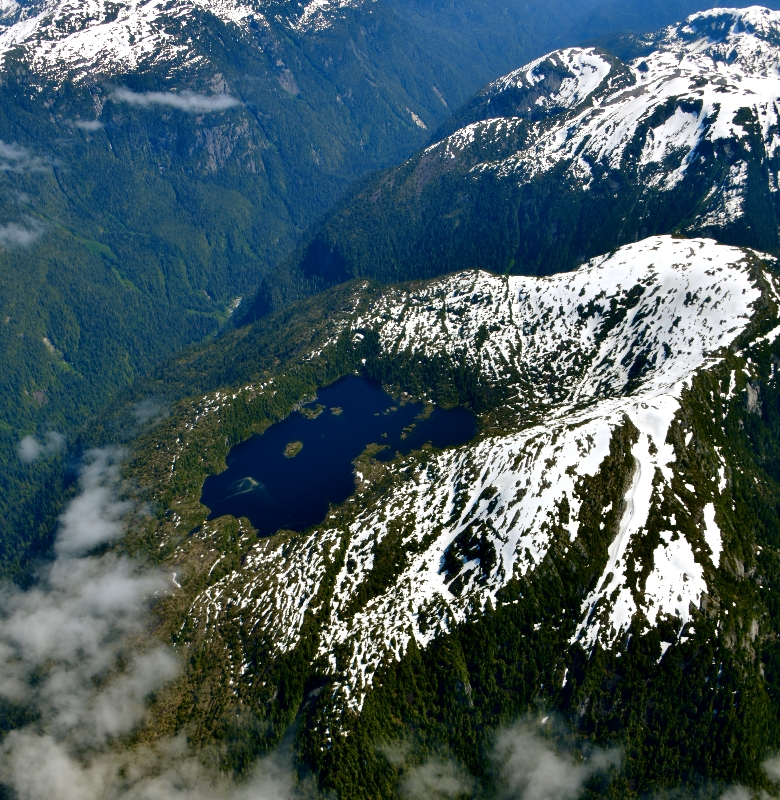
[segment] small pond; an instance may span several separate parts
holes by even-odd
[[[387,446],[374,456],[380,460],[389,460],[430,443],[439,448],[462,444],[472,439],[477,430],[476,417],[469,410],[435,408],[426,417],[423,403],[397,404],[378,384],[355,376],[350,376],[319,392],[317,399],[265,431],[233,447],[227,457],[227,469],[221,474],[208,477],[204,484],[200,501],[211,510],[210,519],[227,514],[247,517],[263,537],[280,529],[303,530],[324,520],[330,505],[343,502],[355,492],[352,461],[370,444]]]

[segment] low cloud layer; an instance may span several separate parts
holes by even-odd
[[[413,768],[406,772],[400,786],[402,796],[414,800],[444,800],[471,795],[474,785],[474,780],[464,769],[451,760],[432,759],[419,766]]]
[[[120,449],[93,450],[81,471],[81,483],[82,491],[69,505],[60,518],[60,526],[54,548],[57,555],[63,557],[76,557],[84,555],[98,546],[115,542],[125,533],[124,518],[132,508],[130,503],[116,498],[120,480],[120,465],[125,453]]]
[[[570,752],[559,750],[554,743],[542,735],[542,726],[527,718],[500,732],[496,739],[493,756],[498,768],[502,796],[516,800],[576,800],[582,793],[586,783],[594,776],[620,766],[621,756],[619,750],[592,748],[577,758]]]
[[[152,92],[136,93],[124,88],[114,90],[111,97],[117,101],[140,106],[150,106],[155,105],[171,107],[188,113],[208,113],[222,111],[242,104],[240,100],[226,94],[202,95],[190,91],[174,92]]]
[[[286,800],[294,795],[294,777],[288,760],[277,754],[259,762],[249,780],[241,785],[209,772],[190,751],[183,736],[150,746],[129,748],[125,738],[143,721],[150,695],[180,674],[181,665],[172,650],[150,637],[150,603],[170,586],[168,578],[132,559],[110,552],[95,555],[95,549],[115,542],[124,533],[131,506],[119,498],[122,450],[108,449],[88,453],[80,476],[80,492],[62,514],[54,548],[56,559],[43,570],[37,584],[25,591],[9,584],[0,587],[0,701],[26,711],[29,724],[9,732],[0,744],[0,787],[7,787],[18,800]]]
[[[16,143],[10,143],[0,140],[0,171],[11,172],[19,172],[38,171],[47,168],[49,165],[47,161],[39,157],[34,155],[26,148]]]
[[[541,721],[529,716],[499,731],[488,754],[492,767],[492,788],[480,787],[475,779],[452,758],[433,757],[419,765],[409,766],[414,750],[412,743],[404,742],[381,746],[379,750],[393,766],[401,770],[400,795],[407,800],[542,800],[578,800],[586,795],[589,781],[600,776],[607,781],[612,770],[620,770],[622,762],[621,751],[616,748],[600,748],[574,738],[564,722],[553,717],[544,717]],[[656,800],[771,800],[766,791],[753,791],[744,786],[706,783],[697,787],[673,787],[646,796]],[[770,780],[780,785],[780,755],[764,762],[762,766]]]
[[[132,411],[137,428],[142,428],[155,425],[170,415],[170,411],[166,404],[155,398],[147,398],[136,405]]]
[[[26,463],[32,463],[41,457],[45,457],[58,451],[64,446],[65,438],[62,434],[54,431],[47,432],[42,442],[32,436],[26,436],[21,440],[17,446],[17,452],[20,460]]]
[[[621,765],[621,751],[590,746],[581,752],[560,744],[565,737],[552,735],[553,722],[546,716],[542,722],[528,717],[500,730],[489,754],[494,774],[494,788],[487,796],[478,788],[475,779],[453,759],[431,758],[421,765],[403,768],[400,787],[402,796],[411,800],[451,800],[479,797],[499,798],[503,800],[576,800],[582,795],[589,780]],[[400,767],[407,763],[411,752],[410,745],[397,744],[379,749],[392,765]]]
[[[121,518],[130,508],[115,498],[121,450],[105,450],[90,452],[81,476],[81,491],[64,512],[55,544],[56,558],[33,588],[23,591],[9,584],[0,589],[0,698],[28,710],[37,721],[34,725],[9,733],[0,749],[0,776],[24,798],[69,797],[75,786],[83,799],[92,796],[86,789],[95,776],[83,770],[78,756],[97,751],[132,730],[142,718],[148,696],[178,674],[179,664],[163,646],[137,647],[146,633],[149,598],[164,588],[162,579],[128,559],[111,554],[88,556],[89,551],[116,540],[125,531]]]
[[[0,225],[0,247],[25,247],[36,241],[42,234],[44,230],[44,226],[38,221],[31,217],[26,217],[23,224],[14,222],[3,225]]]

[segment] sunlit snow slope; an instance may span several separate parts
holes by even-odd
[[[456,159],[467,150],[476,161],[471,171],[493,171],[500,176],[528,180],[561,164],[585,191],[593,187],[594,167],[631,170],[645,187],[670,190],[680,182],[692,163],[713,156],[705,146],[724,141],[745,142],[754,131],[764,159],[773,159],[780,144],[778,108],[780,101],[780,12],[754,7],[744,10],[716,9],[691,16],[685,24],[672,27],[647,42],[654,50],[624,66],[594,49],[560,51],[538,60],[490,85],[485,91],[485,108],[501,107],[508,95],[515,94],[515,115],[490,118],[470,124],[427,151],[443,159]],[[742,215],[747,177],[747,161],[734,162],[723,184],[713,187],[701,227],[724,225]],[[515,128],[534,111],[570,111],[550,123],[541,118],[522,134],[519,146],[508,155],[486,160],[477,155],[488,141],[492,147],[512,137]],[[777,171],[768,174],[769,190],[777,192]]]
[[[567,270],[623,244],[661,234],[712,236],[722,242],[780,253],[780,115],[780,13],[756,6],[745,9],[716,9],[691,15],[687,21],[648,37],[631,39],[630,52],[642,55],[624,60],[597,47],[564,48],[537,59],[490,84],[443,126],[432,143],[399,167],[378,177],[322,222],[299,253],[299,283],[309,279],[312,289],[354,276],[389,281],[429,278],[479,265],[495,273],[544,274]],[[273,306],[282,290],[269,285],[257,308]]]
[[[488,381],[513,386],[516,427],[504,434],[479,436],[473,444],[429,456],[412,456],[397,464],[394,489],[334,528],[325,524],[304,537],[258,542],[242,567],[200,594],[191,613],[206,636],[233,625],[279,654],[295,646],[306,615],[326,608],[319,657],[327,660],[346,707],[358,711],[380,665],[403,656],[413,639],[422,648],[455,625],[501,602],[501,591],[511,580],[534,572],[552,546],[577,549],[584,480],[600,472],[618,431],[629,432],[634,467],[620,498],[599,512],[612,540],[602,577],[580,606],[575,641],[590,653],[597,643],[610,648],[636,619],[647,627],[674,617],[679,636],[685,636],[691,607],[700,607],[724,546],[713,502],[727,486],[722,462],[704,487],[685,486],[676,470],[681,453],[668,434],[695,373],[708,370],[749,326],[759,304],[769,308],[770,325],[777,324],[777,296],[774,281],[756,254],[702,239],[654,237],[594,260],[574,272],[546,278],[498,277],[475,270],[416,286],[389,290],[341,320],[341,330],[356,338],[376,331],[385,353],[462,355]],[[376,551],[387,536],[399,537],[408,561],[388,586],[357,607],[355,598],[369,585]],[[640,564],[639,551],[651,514],[665,521],[650,563]],[[332,593],[322,598],[323,579],[341,551],[344,559]],[[250,666],[234,661],[239,676]],[[735,389],[722,386],[724,398]]]
[[[210,14],[225,23],[233,23],[244,33],[256,34],[267,26],[266,17],[269,13],[276,21],[284,18],[291,29],[302,31],[320,30],[328,26],[339,9],[357,4],[351,0],[314,0],[308,3],[280,3],[233,0],[184,0],[117,3],[104,0],[46,0],[40,3],[19,4],[12,1],[4,5],[0,14],[0,56],[22,47],[25,59],[36,73],[58,77],[69,74],[76,77],[97,71],[109,74],[134,70],[140,67],[161,64],[194,65],[206,57],[192,46],[192,39],[186,35],[186,24],[197,14]]]

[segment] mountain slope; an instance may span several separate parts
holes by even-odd
[[[21,540],[50,531],[51,518],[40,518],[37,466],[18,463],[17,446],[25,435],[70,434],[122,387],[183,346],[218,331],[272,263],[291,249],[300,233],[358,176],[403,158],[484,80],[558,33],[554,24],[573,7],[564,3],[545,12],[539,26],[524,8],[472,13],[458,4],[441,11],[424,4],[302,7],[288,3],[249,7],[221,3],[133,4],[48,2],[7,5],[0,43],[3,65],[0,79],[0,337],[3,345],[0,431],[2,558],[15,562]],[[493,36],[499,14],[505,35]]]
[[[625,790],[641,792],[704,780],[766,785],[760,762],[777,742],[774,642],[777,522],[772,499],[778,495],[774,369],[779,346],[777,277],[762,256],[707,240],[655,237],[597,259],[573,272],[547,278],[497,277],[478,270],[393,289],[354,283],[284,316],[235,333],[172,370],[174,375],[226,369],[220,389],[178,405],[170,419],[135,443],[131,474],[162,511],[136,542],[155,553],[180,585],[163,605],[164,626],[195,667],[160,700],[155,725],[166,729],[177,717],[195,742],[235,742],[224,763],[234,766],[278,737],[297,714],[300,757],[343,797],[393,796],[397,782],[428,749],[443,744],[490,787],[486,749],[498,724],[541,703],[558,707],[581,734],[625,746]],[[367,452],[356,463],[356,494],[322,524],[300,535],[284,531],[255,543],[247,520],[206,520],[198,500],[203,477],[222,463],[229,446],[289,412],[313,388],[354,370],[391,382],[395,390],[446,402],[468,402],[480,410],[481,432],[473,444],[440,453],[427,449],[382,465]],[[386,759],[376,744],[406,737],[411,729],[417,739],[401,762]]]
[[[255,314],[300,292],[299,285],[314,289],[357,275],[386,280],[430,277],[478,263],[497,273],[545,274],[574,267],[588,258],[649,234],[681,231],[688,235],[713,235],[724,242],[778,251],[777,171],[779,15],[754,6],[747,10],[717,9],[692,15],[687,21],[635,42],[642,55],[626,63],[597,48],[561,50],[530,63],[488,86],[447,123],[437,140],[402,166],[379,177],[328,218],[300,250],[293,264],[295,279],[278,288],[270,283],[257,299]]]
[[[602,254],[561,274],[525,276],[491,273],[507,246],[495,214],[505,183],[569,182],[578,198],[598,195],[599,173],[618,157],[629,188],[661,199],[686,189],[706,147],[731,153],[713,160],[726,175],[741,158],[752,169],[769,169],[774,121],[741,140],[742,116],[720,118],[726,93],[737,108],[747,95],[768,121],[773,109],[745,91],[748,67],[762,93],[773,80],[759,62],[773,57],[774,16],[751,9],[754,30],[717,32],[719,15],[705,15],[647,41],[642,59],[628,64],[595,48],[562,51],[494,85],[461,113],[459,130],[422,154],[440,167],[464,158],[477,172],[453,170],[453,193],[464,180],[493,182],[481,228],[470,227],[470,269],[401,286],[354,280],[178,354],[81,432],[79,451],[125,438],[129,449],[120,496],[119,451],[90,454],[78,489],[65,481],[47,496],[51,516],[64,496],[82,491],[63,517],[52,567],[28,594],[9,590],[3,598],[3,667],[1,786],[42,786],[48,773],[18,755],[56,753],[97,797],[179,790],[237,796],[222,778],[251,776],[259,756],[284,743],[312,795],[364,798],[415,796],[527,797],[528,760],[561,765],[531,729],[553,740],[566,730],[575,773],[564,795],[730,797],[775,792],[780,734],[780,605],[780,389],[780,286],[773,256],[700,237],[655,235]],[[467,406],[479,416],[479,433],[466,445],[380,460],[381,439],[354,460],[355,493],[310,530],[259,537],[247,519],[210,516],[200,500],[205,478],[224,469],[232,447],[302,409],[322,387],[354,373],[384,383],[396,400]],[[250,113],[217,83],[208,97],[145,84],[107,92],[102,130],[74,126],[81,136],[106,135],[112,152],[131,153],[139,135],[107,137],[118,118],[155,112],[156,158],[171,150],[160,132],[171,116],[195,105],[197,125],[217,113],[223,135]],[[108,253],[97,219],[92,238],[76,240],[125,291],[161,295],[153,261],[131,274],[125,269],[137,238],[113,235]],[[67,187],[68,173],[17,147],[0,148],[10,180]],[[688,227],[730,237],[736,229],[711,223],[709,201],[754,222],[749,193],[737,184],[700,201]],[[498,101],[516,122],[514,145],[484,153],[496,129],[489,108]],[[602,152],[584,135],[575,151],[549,136],[561,119],[573,121],[572,140],[587,128],[612,145]],[[71,636],[67,612],[75,601],[77,632],[100,620],[108,650]],[[730,77],[725,84],[694,86],[697,59]],[[67,374],[70,350],[42,330],[39,341]],[[6,220],[5,236],[34,236],[40,223]],[[154,227],[166,223],[152,198],[137,216]],[[39,614],[54,605],[49,644],[37,636]],[[61,724],[77,705],[100,726]],[[415,274],[415,254],[400,254],[393,270]],[[78,327],[52,313],[51,320],[76,339]],[[676,81],[703,101],[676,100]],[[113,311],[117,325],[134,316],[126,303]],[[419,241],[432,251],[440,246],[431,227]],[[54,460],[57,441],[50,436],[37,445]],[[40,260],[53,277],[65,258]],[[211,783],[193,756],[221,774]],[[198,238],[180,232],[182,247],[198,247]],[[252,160],[257,151],[235,148],[236,158]],[[236,209],[224,202],[212,205],[215,215]],[[461,124],[488,137],[468,139]],[[216,235],[207,244],[231,252]],[[213,270],[190,273],[215,282]]]
[[[16,564],[28,541],[49,536],[53,520],[36,488],[48,468],[18,462],[17,449],[24,436],[69,435],[115,393],[181,347],[221,329],[285,254],[290,252],[303,232],[356,178],[404,158],[485,81],[557,43],[576,42],[592,3],[512,3],[504,6],[400,0],[341,4],[198,2],[127,3],[46,1],[5,4],[0,24],[0,339],[3,344],[0,429],[0,559]],[[288,297],[306,289],[307,280],[285,270],[268,279]],[[662,1],[644,5],[641,19],[670,12]],[[37,451],[56,460],[50,447]]]

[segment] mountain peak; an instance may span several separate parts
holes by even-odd
[[[569,108],[579,105],[598,89],[609,74],[612,67],[610,59],[596,48],[567,48],[546,55],[514,71],[490,84],[484,93],[493,96],[515,90],[535,90],[528,100],[528,111],[535,107],[542,110]]]
[[[715,447],[710,470],[694,487],[688,473],[685,399],[697,377],[707,373],[722,395],[713,407],[725,417],[736,387],[746,385],[742,372],[722,370],[740,335],[753,344],[776,339],[780,327],[758,338],[755,323],[763,297],[774,309],[761,327],[776,325],[774,277],[756,253],[704,240],[658,236],[626,246],[568,273],[544,277],[501,277],[473,269],[426,283],[387,288],[366,304],[357,303],[335,325],[352,340],[374,335],[382,353],[406,353],[412,358],[461,357],[487,381],[507,388],[506,409],[517,413],[516,427],[482,436],[462,448],[412,456],[391,467],[396,477],[391,490],[350,509],[334,524],[337,514],[290,545],[286,539],[260,541],[249,553],[244,565],[201,593],[191,610],[208,636],[220,626],[238,625],[284,652],[298,644],[306,612],[312,613],[330,561],[311,554],[345,546],[345,556],[328,603],[322,605],[324,623],[319,654],[328,664],[341,702],[356,713],[385,664],[401,659],[411,645],[423,649],[474,614],[505,604],[509,585],[533,574],[556,547],[567,557],[590,523],[614,538],[600,576],[580,605],[574,641],[590,652],[598,642],[608,650],[638,620],[648,629],[667,617],[678,619],[676,639],[689,635],[686,628],[711,586],[724,544],[714,510],[727,488],[725,461]],[[628,436],[628,473],[589,523],[587,481],[605,469],[615,439]],[[367,593],[378,544],[401,530],[406,559],[380,592]],[[653,547],[643,562],[639,554],[650,529],[661,525]],[[300,576],[278,591],[279,574]],[[673,492],[692,498],[685,505]],[[241,607],[240,619],[229,610]]]
[[[3,0],[0,4],[0,58],[5,60],[10,53],[17,54],[39,75],[60,80],[65,75],[78,79],[90,74],[115,75],[158,64],[195,65],[206,57],[195,49],[193,38],[187,30],[188,23],[198,14],[209,13],[224,23],[235,25],[247,33],[268,27],[268,15],[299,33],[323,30],[330,25],[334,14],[344,8],[358,4],[361,0],[312,0],[308,3],[288,2],[282,4],[237,0],[133,0],[120,4],[106,0],[47,0],[41,3],[20,4],[13,0]]]
[[[688,17],[684,23],[670,26],[657,37],[656,46],[683,56],[706,57],[717,63],[736,66],[750,74],[771,74],[776,77],[778,70],[778,47],[780,43],[780,13],[758,5],[746,8],[717,8],[699,12]]]
[[[638,171],[638,185],[666,191],[676,188],[693,167],[712,158],[711,147],[725,147],[731,155],[728,173],[708,195],[709,212],[700,217],[707,225],[722,228],[742,217],[748,157],[760,145],[766,164],[772,164],[780,142],[777,105],[780,56],[780,13],[756,6],[746,9],[716,9],[698,14],[647,39],[649,53],[625,64],[594,48],[575,48],[557,51],[534,61],[489,85],[472,108],[474,121],[429,148],[430,157],[440,156],[446,164],[458,159],[468,163],[471,174],[488,173],[526,183],[565,164],[569,178],[588,191],[611,171],[627,168]],[[776,178],[770,167],[769,191],[776,192]],[[529,117],[534,124],[525,134],[519,131]]]

